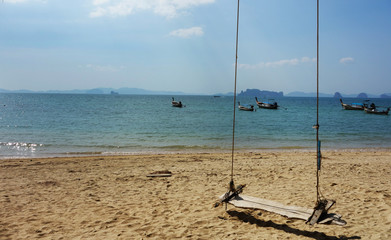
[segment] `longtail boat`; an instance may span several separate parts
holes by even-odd
[[[343,103],[342,99],[340,99],[341,105],[343,109],[348,110],[364,110],[367,106],[368,108],[368,101],[370,100],[366,100],[362,103],[355,103],[349,104]]]
[[[239,110],[246,111],[254,111],[254,106],[252,105],[241,105],[239,101],[238,104],[238,106]]]
[[[258,107],[260,108],[271,109],[277,109],[279,107],[277,103],[273,99],[269,99],[268,102],[266,102],[258,101],[257,97],[255,97],[256,102]]]

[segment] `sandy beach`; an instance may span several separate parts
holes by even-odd
[[[301,220],[290,219],[271,213],[259,210],[240,209],[229,205],[227,212],[224,206],[212,208],[218,197],[226,191],[230,179],[231,155],[223,153],[169,154],[29,159],[9,159],[0,161],[0,203],[0,239],[391,239],[391,151],[324,151],[321,178],[321,189],[324,196],[337,202],[330,212],[340,213],[348,224],[344,226],[318,224],[314,226],[307,225]],[[286,204],[313,208],[316,198],[316,152],[247,152],[235,154],[234,180],[236,184],[247,184],[243,194],[277,201]],[[172,172],[172,177],[146,177],[149,173],[164,170]]]

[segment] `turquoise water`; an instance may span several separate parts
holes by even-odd
[[[171,108],[171,96],[52,94],[0,94],[0,158],[13,157],[40,157],[70,155],[121,154],[175,152],[199,152],[230,151],[232,139],[233,97],[193,96],[175,96],[175,100],[182,101],[184,108]],[[236,111],[235,145],[237,150],[292,149],[315,149],[316,132],[312,127],[316,122],[316,98],[301,98],[285,97],[277,100],[283,108],[276,110],[259,109],[255,112]],[[367,114],[361,111],[352,111],[342,110],[338,99],[330,98],[320,98],[320,137],[323,149],[380,148],[391,148],[391,116],[384,116]],[[253,97],[239,97],[238,100],[243,104],[256,104]],[[373,99],[377,105],[391,106],[391,99]],[[346,103],[357,102],[357,99],[344,99]]]

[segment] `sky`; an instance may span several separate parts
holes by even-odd
[[[129,87],[158,91],[178,91],[195,94],[209,94],[234,92],[234,77],[237,0],[16,0],[3,0],[0,4],[0,88],[11,90],[25,89],[34,91]],[[295,91],[316,92],[316,0],[240,0],[237,91],[254,88],[272,91],[282,91],[286,94]],[[319,72],[320,92],[354,94],[362,92],[373,94],[391,93],[391,0],[320,0],[319,47]]]

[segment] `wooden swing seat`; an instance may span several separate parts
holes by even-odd
[[[263,210],[281,215],[289,218],[296,219],[304,220],[312,225],[316,223],[325,224],[330,224],[345,225],[346,222],[340,218],[343,216],[333,213],[327,213],[327,211],[335,202],[328,202],[327,210],[323,209],[312,209],[296,206],[290,206],[274,201],[259,198],[243,195],[236,195],[227,202],[239,208],[258,209]],[[224,198],[223,194],[220,199]]]

